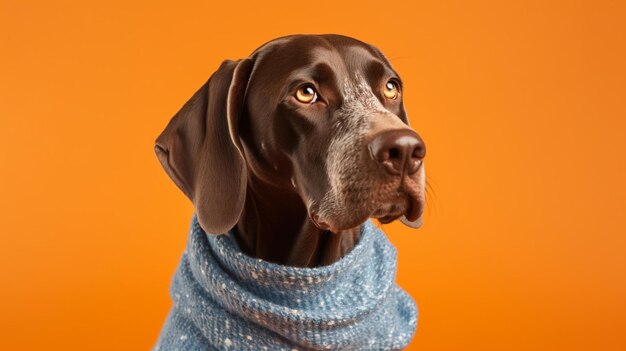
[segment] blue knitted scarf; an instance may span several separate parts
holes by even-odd
[[[285,266],[250,257],[242,253],[234,240],[232,231],[223,235],[207,235],[200,226],[194,213],[187,246],[172,282],[171,291],[174,304],[167,317],[154,351],[182,350],[398,350],[406,347],[415,332],[417,321],[417,308],[412,299],[395,283],[396,263],[396,251],[385,235],[369,220],[361,226],[361,236],[355,247],[345,256],[333,264],[314,268],[302,268]]]

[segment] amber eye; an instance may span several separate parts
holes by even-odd
[[[385,86],[386,87],[382,90],[386,98],[391,99],[395,99],[398,97],[399,93],[399,89],[397,84],[393,81],[388,81]]]
[[[312,103],[316,101],[317,101],[318,97],[316,90],[314,89],[312,85],[305,85],[297,89],[295,96],[297,100],[303,103]]]

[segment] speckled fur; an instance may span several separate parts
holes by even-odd
[[[402,180],[398,177],[387,177],[372,160],[367,146],[374,124],[374,119],[399,119],[384,107],[377,98],[369,85],[361,75],[356,73],[352,80],[346,79],[343,86],[344,103],[335,115],[335,125],[334,136],[329,146],[326,167],[330,185],[329,189],[318,205],[318,215],[321,220],[327,223],[332,223],[334,230],[349,228],[359,224],[381,206],[384,199],[400,195],[398,191]],[[420,192],[419,188],[413,187],[413,192]],[[416,175],[422,174],[423,170]]]

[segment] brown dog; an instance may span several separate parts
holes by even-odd
[[[312,267],[333,263],[350,251],[358,239],[360,225],[371,216],[386,224],[398,218],[409,226],[418,227],[421,223],[425,195],[424,142],[409,125],[403,104],[402,81],[382,53],[374,47],[354,39],[338,35],[294,35],[273,40],[253,52],[250,57],[236,61],[226,61],[173,118],[156,141],[155,151],[168,175],[193,203],[201,226],[208,233],[224,233],[235,227],[236,240],[243,251],[251,256],[286,265]]]

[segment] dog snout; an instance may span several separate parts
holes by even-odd
[[[417,133],[410,129],[401,129],[382,132],[375,136],[369,144],[369,148],[372,158],[382,166],[389,174],[396,175],[402,175],[404,171],[409,175],[414,174],[419,168],[425,155],[425,147],[424,143]]]

